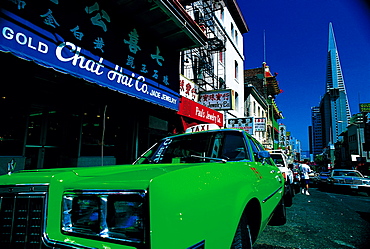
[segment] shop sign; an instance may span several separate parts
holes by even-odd
[[[199,89],[198,85],[184,76],[180,74],[180,95],[196,102],[198,102],[198,99]]]
[[[370,113],[370,103],[361,103],[360,106],[360,112],[369,113]]]
[[[279,124],[279,147],[281,148],[285,148],[287,145],[286,127],[285,125],[281,124]]]
[[[223,114],[221,113],[206,107],[200,104],[190,100],[184,97],[181,97],[181,102],[179,106],[179,109],[178,114],[187,117],[195,119],[204,122],[209,123],[213,123],[221,127],[223,127]]]
[[[230,89],[226,89],[224,90],[218,90],[214,91],[200,92],[199,97],[199,103],[209,108],[216,110],[231,110],[235,109],[235,100],[234,91]]]
[[[241,129],[252,135],[254,134],[254,126],[253,117],[249,117],[245,118],[238,118],[228,119],[227,122],[227,128]]]
[[[179,72],[178,55],[170,50],[150,33],[150,28],[136,26],[135,22],[127,22],[129,16],[117,15],[115,6],[116,2],[99,0],[93,1],[75,1],[69,0],[59,1],[39,0],[37,1],[5,1],[0,13],[0,51],[11,52],[15,55],[27,60],[32,60],[39,64],[86,80],[100,85],[171,109],[178,110],[178,78]]]
[[[254,127],[256,132],[265,132],[266,130],[266,118],[254,118]]]

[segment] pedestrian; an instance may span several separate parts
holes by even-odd
[[[311,171],[311,169],[307,163],[308,163],[308,159],[304,159],[304,162],[300,165],[301,177],[301,182],[302,194],[310,195],[308,191],[309,187],[309,174]]]

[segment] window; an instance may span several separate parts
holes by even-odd
[[[232,22],[231,24],[231,36],[233,40],[234,38],[234,26]]]
[[[220,11],[220,20],[224,21],[224,11],[222,8]]]
[[[238,63],[239,62],[235,61],[235,79],[238,79],[238,74],[239,68]]]

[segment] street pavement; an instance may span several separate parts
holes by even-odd
[[[287,248],[286,249],[298,248],[305,249],[330,248],[351,248],[366,249],[370,248],[370,198],[366,193],[350,194],[342,194],[322,191],[316,188],[310,188],[311,195],[307,196],[300,193],[296,194],[294,198],[292,207],[287,208],[287,224],[275,227],[269,226],[265,229],[256,242],[253,248],[258,249]]]

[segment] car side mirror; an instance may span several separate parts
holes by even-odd
[[[258,153],[258,157],[261,159],[265,159],[270,158],[270,153],[267,151],[259,151]]]
[[[265,164],[268,158],[270,158],[270,153],[267,151],[258,151],[257,155],[258,157],[262,162],[262,164]]]

